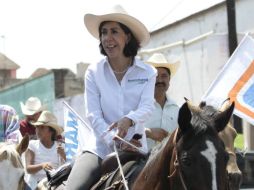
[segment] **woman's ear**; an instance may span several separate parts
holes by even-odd
[[[131,34],[127,34],[126,37],[127,35],[126,44],[126,45],[130,42],[131,38]]]

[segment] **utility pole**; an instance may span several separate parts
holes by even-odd
[[[238,44],[237,39],[236,21],[235,10],[235,0],[226,0],[227,8],[228,27],[228,35],[229,53],[230,57],[236,48]],[[233,123],[234,127],[237,131],[238,133],[242,133],[242,123],[241,118],[237,117],[239,116],[234,115],[233,118]]]
[[[2,39],[2,53],[0,48],[0,51],[1,53],[5,54],[5,36],[3,35],[0,36]]]

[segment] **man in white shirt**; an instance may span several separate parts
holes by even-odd
[[[177,121],[179,108],[177,104],[167,95],[167,91],[169,87],[170,83],[170,79],[175,73],[178,67],[180,62],[178,61],[172,63],[166,59],[164,55],[160,53],[154,53],[147,61],[147,63],[154,66],[157,70],[158,74],[156,79],[155,90],[155,108],[149,120],[145,122],[146,133],[148,144],[148,148],[151,149],[156,143],[161,141],[176,129],[178,125]]]

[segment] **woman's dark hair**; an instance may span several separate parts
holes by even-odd
[[[49,126],[49,129],[52,133],[51,140],[54,141],[57,139],[57,131],[53,128]]]
[[[120,26],[127,35],[130,34],[130,40],[125,46],[123,52],[126,57],[133,57],[137,55],[138,50],[140,47],[140,45],[138,41],[128,27],[123,24],[118,22]],[[111,21],[105,21],[101,23],[99,27],[99,36],[101,40],[102,31],[101,32],[102,26],[106,23]],[[107,55],[102,45],[101,41],[100,39],[100,43],[99,46],[101,54],[107,56]]]

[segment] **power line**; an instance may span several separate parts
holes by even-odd
[[[157,26],[164,20],[166,19],[164,18],[167,18],[174,10],[178,8],[180,4],[181,4],[186,0],[179,0],[181,1],[177,1],[179,2],[175,4],[169,11],[170,12],[166,12],[168,13],[158,21],[152,28],[152,30]]]

